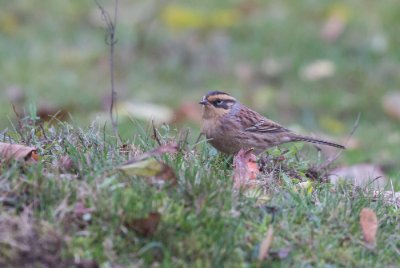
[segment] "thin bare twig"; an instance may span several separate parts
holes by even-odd
[[[117,43],[116,35],[116,31],[118,11],[118,0],[115,0],[115,6],[113,19],[111,19],[109,13],[101,6],[97,0],[94,0],[101,12],[102,17],[105,22],[107,28],[106,37],[106,44],[110,47],[109,62],[110,70],[111,102],[109,111],[113,130],[116,137],[119,143],[121,144],[121,142],[118,131],[118,124],[117,122],[118,118],[116,114],[114,114],[116,98],[117,98],[117,92],[115,89],[115,85],[114,80],[115,76],[114,57],[115,44]]]
[[[15,105],[12,102],[12,107],[15,114],[16,115],[18,124],[18,128],[15,128],[16,132],[20,135],[21,139],[25,141],[26,140],[22,132],[23,126],[21,117],[17,110]]]
[[[160,139],[158,137],[157,131],[154,124],[154,122],[152,119],[151,123],[152,121],[153,138],[155,139],[159,146],[160,146],[162,145]]]

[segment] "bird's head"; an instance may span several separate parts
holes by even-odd
[[[205,95],[199,103],[199,104],[203,105],[203,119],[217,118],[221,117],[225,115],[231,111],[233,105],[237,102],[235,98],[224,92],[218,91],[210,91]]]

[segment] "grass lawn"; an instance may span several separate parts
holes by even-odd
[[[125,147],[121,147],[102,118],[106,115],[109,91],[108,48],[104,42],[104,25],[94,1],[68,1],[60,3],[48,0],[37,3],[22,0],[5,3],[0,12],[0,133],[0,142],[22,144],[37,148],[38,162],[0,160],[0,266],[5,267],[160,267],[397,267],[400,261],[399,211],[382,196],[373,196],[372,189],[356,187],[344,182],[336,185],[311,179],[311,186],[303,190],[299,183],[310,181],[307,170],[324,160],[317,151],[307,146],[292,145],[270,150],[265,172],[258,177],[258,187],[244,191],[234,191],[232,158],[221,155],[202,139],[196,141],[200,126],[194,118],[156,126],[161,144],[179,143],[178,152],[155,156],[172,170],[162,175],[176,180],[176,184],[151,185],[145,175],[128,175],[117,168],[125,162],[157,147],[149,121],[120,114],[119,129]],[[398,22],[400,11],[397,1],[371,2],[348,1],[339,5],[334,1],[206,1],[165,1],[154,6],[152,1],[121,1],[118,20],[116,54],[116,83],[119,99],[127,103],[155,103],[150,110],[165,106],[173,112],[186,103],[193,106],[209,90],[229,91],[247,105],[301,133],[315,132],[344,143],[359,112],[362,120],[354,136],[354,145],[344,152],[337,164],[373,163],[382,169],[398,191],[400,128],[399,120],[384,113],[382,98],[387,92],[399,90],[400,78]],[[360,224],[360,211],[367,207],[374,210],[379,222],[375,248],[365,244]],[[67,111],[62,121],[40,122],[35,114],[47,109]],[[322,31],[330,19],[342,28],[336,37],[323,37]],[[267,233],[272,231],[272,239],[268,257],[261,261],[258,257]],[[325,62],[323,74],[307,74],[306,69],[319,60]],[[20,117],[18,121],[12,103]],[[274,158],[284,155],[280,162]]]
[[[40,160],[36,163],[5,163],[1,164],[2,208],[0,231],[0,263],[20,266],[35,263],[39,265],[81,265],[95,262],[105,267],[131,267],[144,266],[189,267],[296,266],[357,266],[370,267],[395,266],[399,263],[399,212],[393,205],[384,202],[382,197],[373,198],[368,189],[355,188],[349,184],[334,185],[313,181],[311,188],[303,189],[296,183],[309,180],[304,174],[310,163],[303,159],[294,160],[296,150],[292,147],[286,155],[286,160],[275,164],[275,180],[270,181],[271,172],[259,176],[259,186],[243,192],[232,190],[232,159],[221,156],[203,142],[195,145],[173,131],[159,129],[160,139],[163,144],[174,142],[180,144],[178,152],[164,155],[159,158],[172,168],[177,178],[177,184],[160,187],[151,186],[145,176],[129,176],[115,168],[128,160],[128,155],[138,155],[157,146],[150,133],[137,133],[135,147],[123,152],[117,148],[115,139],[105,134],[99,124],[83,129],[64,124],[57,127],[41,128],[27,125],[26,129],[36,129],[23,137],[39,149]],[[376,248],[370,249],[364,244],[359,222],[361,208],[370,207],[376,212],[379,222]],[[269,257],[263,261],[258,261],[259,247],[271,225],[274,231]],[[140,219],[147,219],[151,213],[160,213],[159,224],[154,228],[150,226],[156,222],[136,223]],[[18,134],[10,132],[13,142],[19,142]],[[300,174],[295,180],[288,170],[295,170]],[[66,155],[71,161],[70,165],[65,163]],[[276,154],[278,150],[271,150],[270,155]]]

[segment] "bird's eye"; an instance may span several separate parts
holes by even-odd
[[[216,100],[215,102],[214,100],[214,105],[218,106],[222,104],[224,102],[221,100]]]

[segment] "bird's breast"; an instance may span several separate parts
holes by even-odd
[[[232,154],[237,152],[240,148],[240,142],[238,142],[236,133],[237,129],[233,126],[229,120],[227,121],[222,118],[219,120],[204,120],[203,123],[202,131],[205,135],[211,145],[220,151],[228,154]]]
[[[203,133],[204,133],[208,139],[213,138],[219,133],[218,129],[220,126],[220,122],[219,124],[218,120],[212,119],[204,119],[203,117],[202,132]]]

